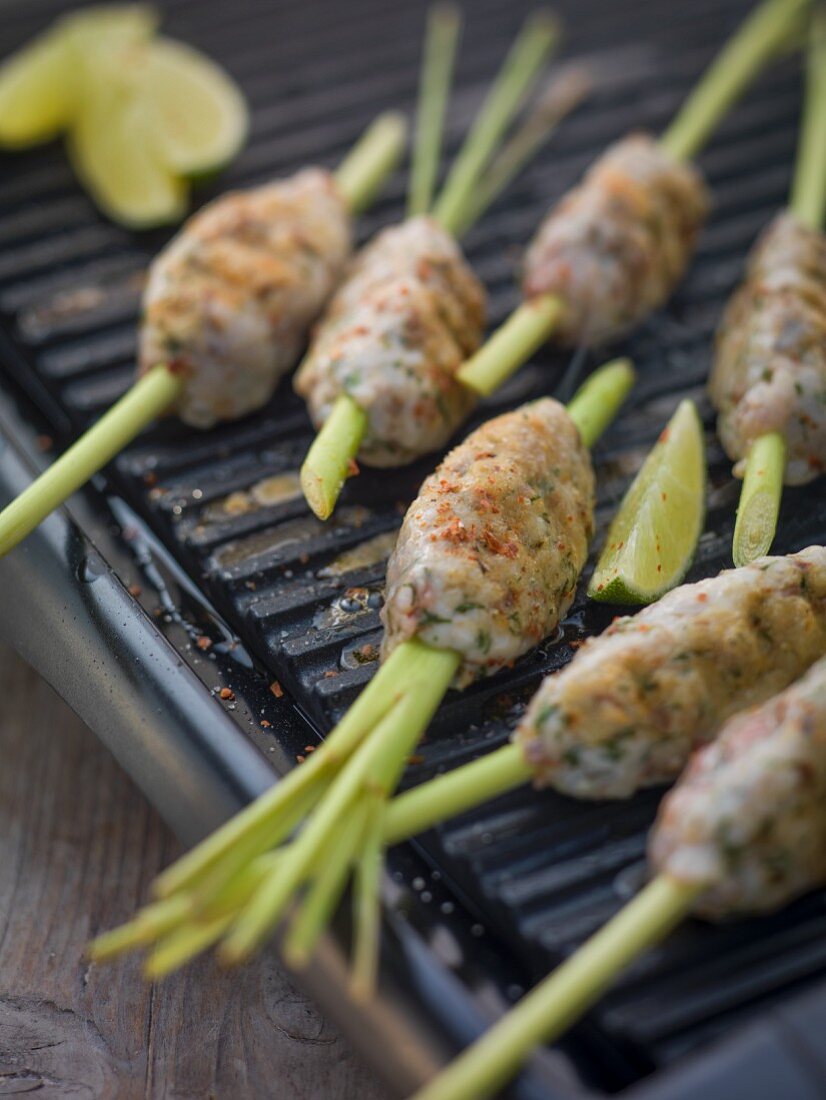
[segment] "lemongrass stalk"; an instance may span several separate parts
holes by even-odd
[[[613,420],[633,385],[636,376],[629,358],[618,358],[600,367],[585,381],[567,406],[568,412],[578,429],[583,442],[587,448],[591,449]]]
[[[399,162],[404,150],[407,134],[407,125],[404,116],[397,112],[386,112],[379,116],[368,128],[335,172],[337,184],[352,212],[357,214],[363,212],[372,202],[381,186]]]
[[[334,834],[351,802],[360,795],[365,779],[379,768],[383,759],[416,741],[429,723],[458,667],[459,657],[452,652],[435,649],[415,639],[399,646],[375,679],[390,680],[385,674],[393,657],[397,655],[403,678],[395,676],[389,682],[395,685],[396,703],[368,735],[360,751],[353,753],[284,857],[276,875],[263,884],[225,941],[222,953],[228,962],[237,962],[247,957],[277,923],[294,892],[307,878],[324,848]]]
[[[807,54],[806,90],[790,204],[790,208],[800,222],[816,230],[822,229],[826,207],[826,13],[822,9],[813,14]]]
[[[692,160],[705,144],[716,125],[796,28],[811,0],[764,0],[750,14],[706,71],[703,77],[661,138],[661,144],[677,160]]]
[[[521,304],[479,350],[465,362],[457,373],[458,379],[467,387],[482,396],[488,396],[496,390],[548,340],[557,326],[564,307],[562,301],[556,295],[539,295]]]
[[[533,773],[518,745],[510,743],[470,763],[432,779],[396,797],[388,806],[385,814],[383,839],[386,845],[396,844],[504,793],[530,782]]]
[[[367,818],[368,806],[362,801],[352,807],[325,848],[324,858],[303,902],[293,916],[289,930],[284,939],[283,954],[287,964],[296,969],[301,969],[307,965],[318,941],[344,891],[351,868],[357,857],[357,851]]]
[[[11,503],[0,514],[0,556],[4,556],[42,522],[47,516],[108,463],[154,419],[169,409],[181,392],[183,378],[163,365],[158,365],[147,373],[73,445]]]
[[[353,465],[360,449],[367,426],[367,415],[351,397],[343,393],[337,398],[329,415],[316,436],[301,467],[300,478],[303,493],[312,510],[319,519],[326,520],[332,513],[347,477],[353,472]]]
[[[86,952],[88,959],[98,962],[107,960],[139,947],[148,945],[173,930],[191,916],[193,908],[191,897],[183,895],[177,895],[173,897],[149,906],[140,911],[133,920],[119,927],[98,936],[88,946]]]
[[[462,214],[455,220],[454,231],[460,237],[476,224],[519,173],[534,157],[555,132],[562,120],[578,106],[590,91],[591,82],[585,69],[578,65],[569,65],[555,76],[533,111],[496,157],[470,197]]]
[[[426,213],[431,203],[436,180],[441,149],[446,108],[461,25],[461,14],[453,4],[439,4],[432,7],[428,20],[417,112],[417,122],[412,159],[408,203],[408,215],[413,216]]]
[[[172,926],[153,936],[154,949],[147,957],[144,966],[145,977],[158,979],[178,968],[217,942],[231,926],[238,912],[248,901],[262,881],[277,866],[282,854],[279,849],[265,854],[248,864],[227,884],[210,898],[205,906],[198,910],[193,897],[191,907],[186,917],[176,926]]]
[[[225,914],[202,921],[196,922],[174,930],[158,942],[143,964],[143,974],[149,980],[159,980],[176,970],[218,942],[232,923],[232,915]]]
[[[541,69],[559,37],[559,22],[547,12],[538,12],[529,18],[513,45],[458,155],[433,211],[434,217],[447,229],[453,233],[454,222],[460,219],[496,147],[521,105],[523,98]]]
[[[374,795],[370,807],[360,856],[357,863],[353,901],[354,946],[350,986],[351,995],[358,1001],[368,1001],[374,992],[378,970],[380,911],[380,883],[382,866],[384,819],[386,811],[385,796]]]
[[[752,444],[746,460],[746,468],[738,507],[733,540],[733,559],[736,566],[745,565],[768,552],[774,539],[782,494],[786,457],[786,447],[784,438],[780,432],[772,432],[760,437]]]
[[[660,941],[687,915],[701,888],[660,876],[647,885],[622,911],[547,978],[526,995],[472,1046],[419,1091],[411,1100],[483,1100],[496,1094],[538,1046],[555,1040],[581,1016],[615,980],[618,975],[643,952]]]
[[[384,716],[398,697],[397,675],[404,673],[405,655],[396,650],[385,663],[380,672],[359,696],[342,720],[319,748],[300,765],[228,822],[163,872],[155,881],[154,890],[157,897],[166,897],[177,891],[191,889],[204,879],[211,870],[251,832],[262,829],[265,833],[296,797],[316,783],[319,776],[335,770]]]

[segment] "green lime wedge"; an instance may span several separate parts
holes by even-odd
[[[139,93],[145,97],[161,159],[173,173],[190,178],[196,178],[211,174],[228,164],[243,146],[248,130],[248,114],[245,100],[239,88],[226,72],[198,51],[171,39],[158,38],[150,47]]]
[[[692,560],[703,526],[705,511],[706,462],[703,430],[694,402],[684,399],[677,409],[628,490],[613,521],[588,590],[589,596],[598,601],[620,604],[647,604],[654,601],[682,580]]]
[[[87,9],[59,20],[50,30],[39,36],[0,65],[0,147],[22,148],[52,139],[69,124],[77,107],[80,93],[79,76],[83,69],[83,56],[87,50],[109,53],[113,44],[145,40],[153,31],[158,19],[151,8],[136,4]]]
[[[159,157],[147,114],[140,100],[134,97],[89,95],[77,115],[69,135],[69,152],[75,171],[98,205],[113,219],[129,227],[139,229],[177,222],[185,215],[188,192],[186,184],[172,173]]]

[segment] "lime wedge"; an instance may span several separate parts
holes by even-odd
[[[51,30],[39,36],[0,65],[0,147],[21,148],[52,139],[69,124],[77,106],[80,91],[78,76],[83,67],[83,53],[88,50],[109,51],[113,43],[146,40],[154,29],[157,20],[153,10],[143,5],[116,5],[111,7],[87,9],[59,20]]]
[[[646,604],[654,601],[682,580],[693,558],[703,525],[705,512],[706,459],[702,426],[693,401],[683,400],[677,409],[628,490],[612,523],[588,591],[589,596],[598,601],[622,604]]]
[[[20,148],[50,140],[62,130],[68,121],[73,103],[71,91],[67,96],[67,89],[72,87],[70,58],[65,39],[52,33],[41,36],[13,55],[0,66],[0,145],[9,148]]]
[[[69,153],[76,172],[98,205],[115,220],[131,228],[145,228],[179,221],[185,213],[187,202],[187,185],[170,172],[160,159],[145,109],[138,98],[128,97],[89,95],[79,111],[69,135]]]
[[[183,44],[167,38],[158,38],[150,46],[140,92],[145,98],[161,158],[170,170],[185,177],[199,177],[213,173],[230,162],[244,143],[248,128],[248,115],[245,100],[238,86],[221,68],[201,53]]]

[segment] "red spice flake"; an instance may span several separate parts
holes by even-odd
[[[340,670],[336,669],[329,669],[324,672],[324,678],[328,679],[338,677],[340,674]]]
[[[348,462],[347,475],[349,477],[353,477],[358,476],[360,472],[360,469],[355,459],[350,458]]]
[[[235,694],[230,688],[225,687],[220,689],[219,695],[222,700],[232,701],[235,700]]]
[[[702,603],[707,602],[708,597],[706,593],[702,592],[697,595],[697,600]]]
[[[206,651],[210,649],[213,643],[211,639],[205,635],[201,635],[196,640],[196,645],[199,650]]]
[[[669,429],[667,426],[661,433],[658,441],[663,443],[667,441],[669,437]]]
[[[45,452],[51,449],[53,446],[54,441],[52,437],[46,434],[37,435],[36,441],[36,445],[41,452]]]
[[[267,729],[271,728],[272,724],[269,720],[262,719],[260,723],[261,727]]]
[[[281,686],[278,680],[274,680],[270,685],[269,689],[272,694],[277,698],[282,698],[284,694],[283,688]]]
[[[481,534],[480,539],[492,553],[513,559],[518,555],[518,545],[513,542],[506,542],[499,539],[490,529],[484,529]]]
[[[129,586],[128,591],[133,597],[137,598],[141,595],[142,591],[141,587],[137,584],[133,584]]]
[[[458,517],[453,517],[444,527],[441,533],[442,537],[450,542],[463,543],[468,541],[469,534],[464,524]]]

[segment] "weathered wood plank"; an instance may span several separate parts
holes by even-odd
[[[385,1091],[313,1006],[288,983],[271,954],[236,973],[223,972],[208,959],[154,987],[143,982],[133,958],[108,967],[84,963],[81,949],[91,934],[125,920],[148,894],[149,881],[178,851],[173,837],[128,778],[55,694],[8,650],[0,649],[0,1026],[0,1096],[37,1092],[42,1098],[82,1097],[109,1100],[275,1097],[286,1100],[385,1100]]]

